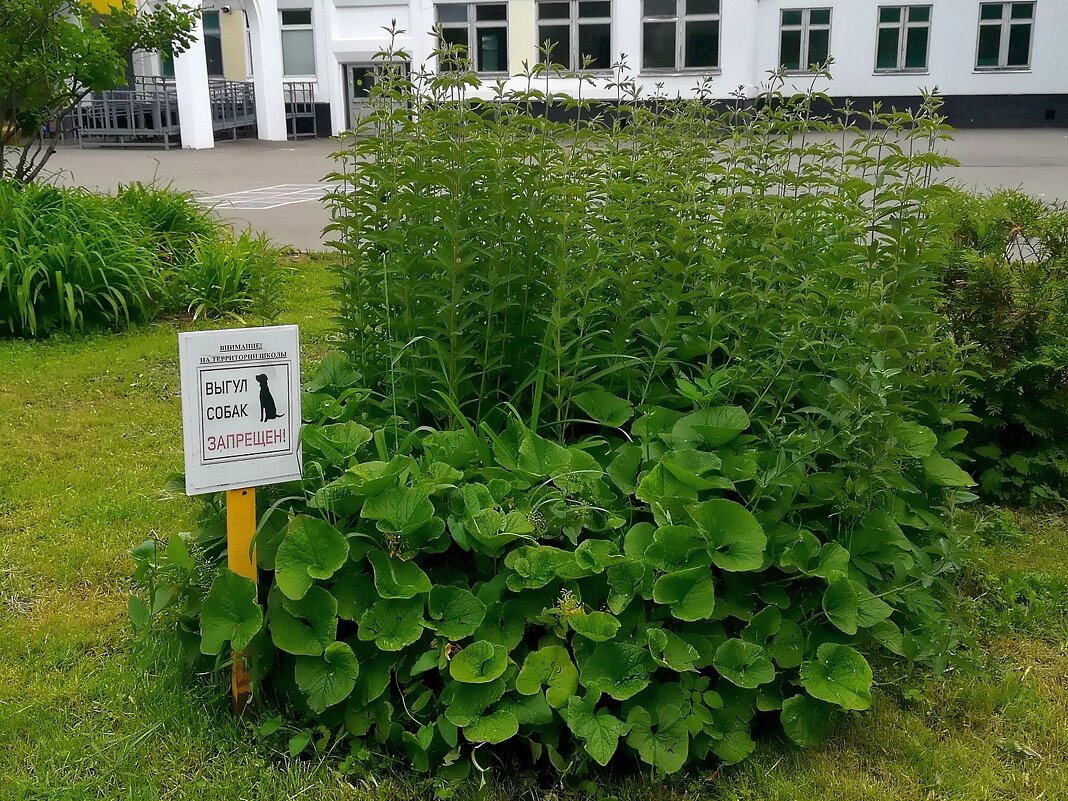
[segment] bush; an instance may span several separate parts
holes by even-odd
[[[987,497],[1010,502],[1036,503],[1068,499],[1068,451],[1065,447],[1068,426],[1068,208],[1045,203],[1016,191],[998,191],[982,197],[958,191],[940,197],[931,207],[942,220],[951,244],[943,274],[945,309],[958,340],[970,350],[970,388],[975,398],[974,409],[978,419],[970,427],[980,486]]]
[[[263,234],[255,236],[246,231],[236,236],[223,234],[210,238],[199,238],[193,241],[187,265],[180,270],[180,281],[176,282],[173,294],[175,302],[195,319],[202,318],[240,317],[251,314],[265,321],[276,318],[281,302],[281,286],[285,274],[279,263],[279,255]]]
[[[228,645],[247,652],[261,697],[273,693],[296,716],[352,741],[353,754],[385,750],[417,768],[453,775],[513,754],[571,775],[599,765],[645,763],[666,774],[713,756],[731,764],[751,753],[754,733],[780,727],[799,745],[817,743],[841,710],[864,710],[871,703],[873,657],[888,655],[943,666],[956,632],[937,599],[957,561],[949,537],[955,505],[972,499],[970,478],[955,464],[968,410],[959,401],[961,361],[935,304],[940,241],[925,209],[943,130],[932,98],[918,115],[844,113],[844,119],[814,116],[813,97],[776,94],[720,111],[702,102],[639,100],[625,84],[610,117],[571,100],[572,123],[554,123],[538,110],[539,91],[503,94],[488,106],[463,101],[478,79],[466,72],[409,80],[387,69],[370,122],[346,143],[345,187],[331,197],[340,254],[345,355],[329,355],[305,387],[304,486],[265,490],[258,542],[260,586],[219,568],[207,593],[191,590],[186,570],[134,604],[143,623],[150,609],[176,606],[181,629],[201,654],[225,660]],[[139,576],[166,576],[176,563],[150,543],[141,549]],[[185,559],[188,540],[176,537],[167,545]]]
[[[79,189],[66,190],[40,185],[21,186],[0,180],[0,333],[32,336],[45,335],[59,329],[74,330],[96,324],[117,328],[148,316],[163,294],[152,250],[145,245],[145,233],[111,199]]]
[[[265,239],[248,234],[232,235],[188,194],[138,183],[121,188],[116,196],[97,195],[85,190],[0,182],[0,334],[43,337],[57,330],[73,331],[93,326],[118,328],[165,313],[179,311],[210,317],[253,315],[268,320],[278,313],[278,286],[284,275],[278,265],[278,254]]]

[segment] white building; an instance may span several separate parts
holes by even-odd
[[[539,59],[539,42],[555,41],[554,60],[574,68],[582,55],[592,58],[590,69],[602,76],[586,96],[616,97],[605,85],[612,65],[625,60],[629,75],[649,92],[690,95],[700,79],[710,78],[713,92],[724,99],[740,88],[751,96],[779,65],[789,68],[791,85],[802,90],[813,82],[808,66],[832,56],[834,81],[816,81],[816,88],[838,98],[881,98],[900,107],[917,101],[921,89],[937,87],[947,100],[943,110],[956,126],[1068,126],[1068,0],[905,0],[476,0],[207,0],[199,42],[173,63],[182,111],[182,141],[186,147],[211,147],[211,126],[205,128],[208,74],[254,81],[259,135],[267,140],[285,138],[283,83],[289,81],[311,83],[321,120],[320,134],[338,133],[350,126],[372,79],[374,55],[388,45],[391,20],[404,32],[395,44],[411,54],[412,68],[435,70],[436,26],[441,25],[445,41],[466,46],[475,68],[491,83],[500,77],[519,84],[515,76]],[[169,72],[167,61],[154,55],[144,60],[140,70],[154,75]],[[555,90],[574,90],[575,80],[555,79]]]

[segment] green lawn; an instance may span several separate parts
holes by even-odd
[[[192,676],[184,666],[173,638],[163,631],[135,641],[125,619],[131,562],[127,551],[154,530],[164,535],[189,527],[195,506],[185,499],[161,500],[160,488],[182,463],[176,344],[179,321],[167,321],[117,335],[101,334],[36,343],[0,341],[0,799],[320,799],[432,797],[429,785],[407,775],[343,776],[335,758],[294,761],[229,717],[225,686],[217,678]],[[961,608],[977,642],[958,666],[942,679],[884,667],[873,711],[846,719],[823,748],[804,752],[769,740],[743,765],[665,782],[645,776],[597,781],[602,793],[628,798],[785,799],[1068,799],[1068,516],[980,511],[977,530],[962,540],[971,562],[960,584],[966,595]],[[290,286],[290,310],[281,321],[300,323],[305,363],[327,349],[330,333],[329,272],[322,261],[305,261]],[[510,777],[486,788],[488,797],[553,797],[534,777]]]

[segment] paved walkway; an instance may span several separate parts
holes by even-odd
[[[49,165],[61,182],[108,191],[122,183],[157,180],[183,190],[192,190],[213,205],[222,217],[240,227],[249,226],[266,232],[275,241],[303,250],[326,250],[321,231],[330,219],[319,201],[324,177],[334,169],[331,155],[337,147],[333,140],[308,140],[286,143],[267,143],[249,139],[221,143],[211,151],[90,148],[65,147],[59,150]],[[947,149],[962,165],[946,171],[946,176],[969,186],[987,188],[1002,186],[1022,189],[1047,199],[1068,200],[1068,129],[998,131],[990,130],[958,131]]]

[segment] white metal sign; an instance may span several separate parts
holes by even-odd
[[[179,333],[179,344],[185,461],[186,491],[189,496],[300,479],[300,379],[298,327],[282,326]]]

